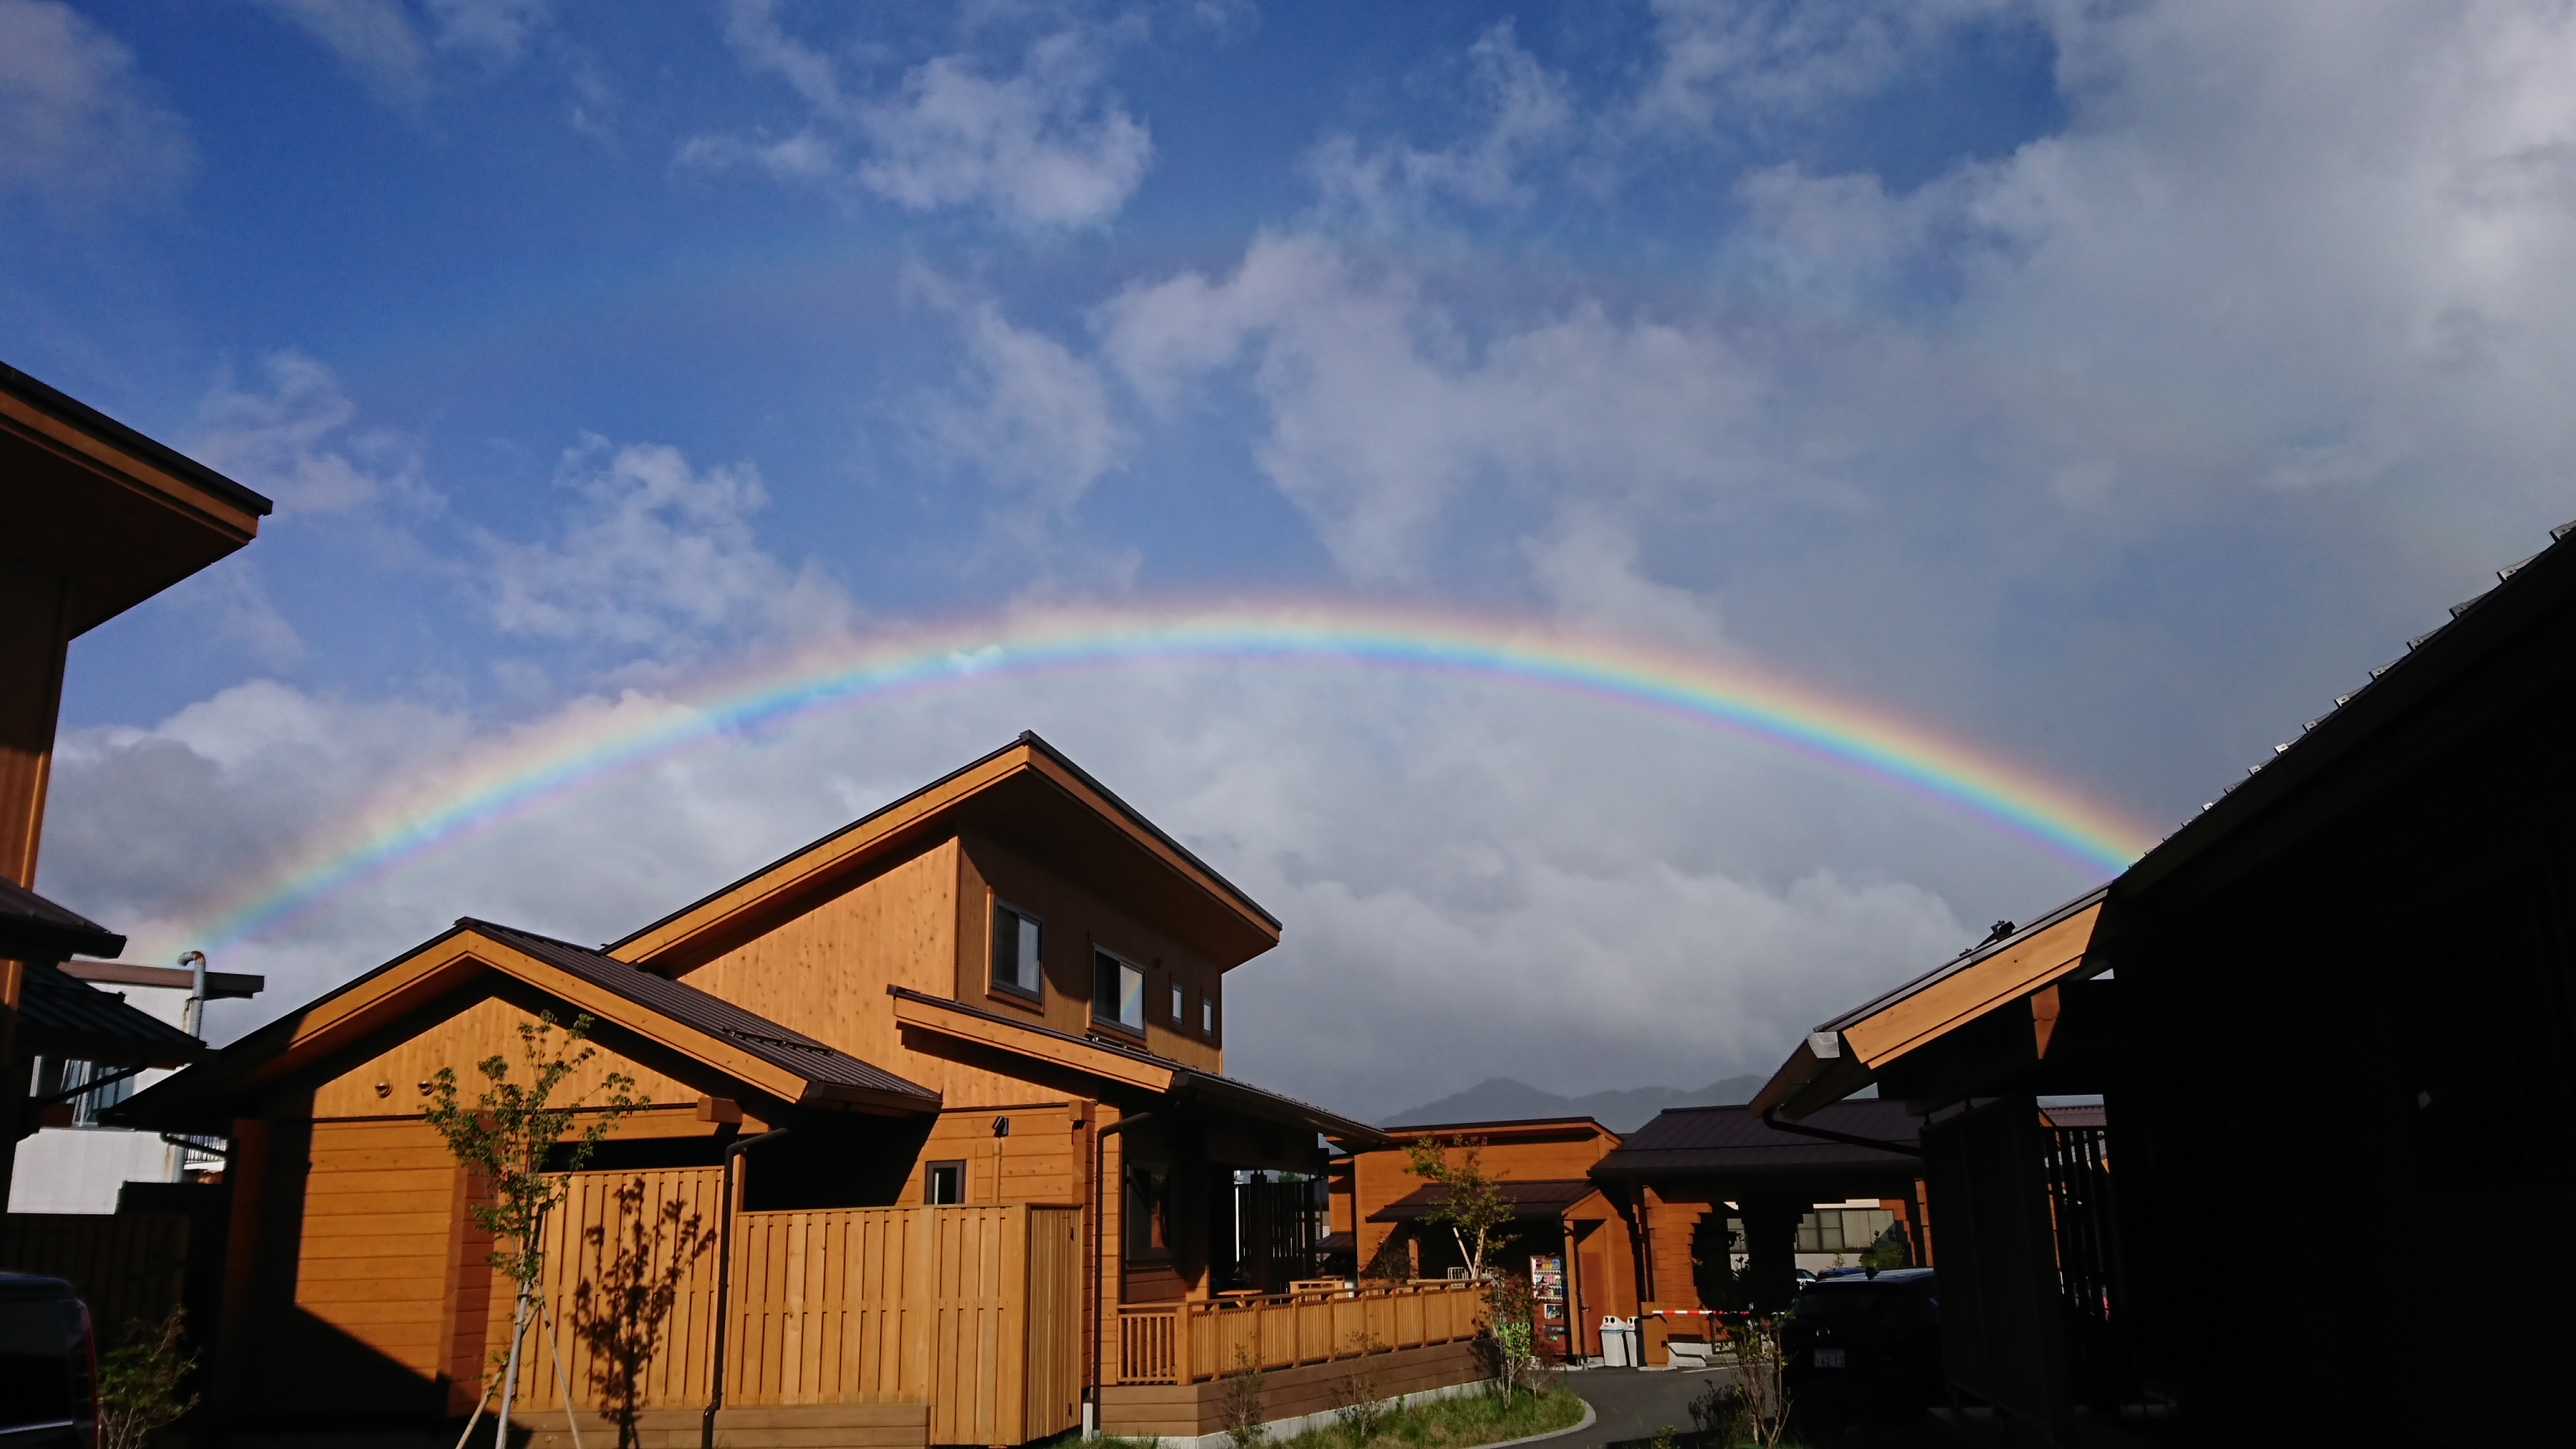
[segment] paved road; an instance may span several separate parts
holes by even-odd
[[[1729,1370],[1700,1370],[1590,1369],[1566,1374],[1564,1385],[1593,1406],[1598,1416],[1596,1423],[1581,1433],[1550,1441],[1547,1449],[1591,1449],[1621,1440],[1651,1439],[1666,1425],[1686,1433],[1694,1427],[1687,1404],[1714,1382],[1724,1382]]]

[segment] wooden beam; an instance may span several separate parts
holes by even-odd
[[[2097,902],[2014,945],[1940,980],[1840,1032],[1844,1047],[1872,1070],[2013,999],[2024,996],[2075,972],[2083,964],[2101,908]]]
[[[900,1024],[1011,1053],[1156,1093],[1169,1092],[1178,1073],[1103,1047],[1097,1047],[952,1006],[911,996],[893,998],[894,1018]]]

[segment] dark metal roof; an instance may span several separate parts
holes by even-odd
[[[208,1055],[208,1048],[194,1036],[127,1004],[121,995],[102,991],[67,976],[50,964],[30,963],[26,966],[20,1008],[21,1041],[38,1053],[116,1065],[174,1066]]]
[[[925,1112],[939,1109],[940,1094],[705,992],[578,945],[473,918],[459,918],[457,927],[477,932],[609,990],[672,1021],[732,1041],[752,1055],[810,1081],[847,1087],[891,1098],[915,1100]]]
[[[1502,1181],[1493,1184],[1498,1194],[1513,1204],[1516,1218],[1554,1218],[1599,1190],[1596,1184],[1588,1180]],[[1390,1223],[1420,1221],[1447,1201],[1450,1189],[1444,1184],[1428,1183],[1370,1215],[1369,1221]]]
[[[74,424],[81,431],[103,439],[258,516],[270,516],[274,505],[267,497],[12,367],[0,362],[0,389],[21,397],[38,408]]]
[[[1315,1105],[1220,1074],[1205,1072],[1179,1061],[1097,1034],[1079,1036],[1012,1016],[991,1012],[970,1004],[901,987],[888,986],[889,996],[909,999],[1061,1041],[1113,1053],[1176,1074],[1170,1094],[1176,1097],[1194,1096],[1230,1105],[1253,1116],[1309,1128],[1327,1137],[1368,1146],[1382,1146],[1389,1140],[1385,1131]]]
[[[127,939],[14,882],[0,878],[0,959],[58,962],[75,955],[113,956],[124,950]]]
[[[1744,1105],[1668,1109],[1634,1133],[1592,1169],[1596,1178],[1716,1177],[1880,1168],[1916,1173],[1920,1159],[1903,1153],[1813,1138],[1774,1128]],[[1920,1124],[1898,1100],[1863,1099],[1832,1104],[1811,1114],[1801,1124],[1847,1135],[1913,1146],[1919,1145]]]

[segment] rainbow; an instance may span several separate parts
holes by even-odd
[[[1305,603],[1154,610],[1068,610],[843,641],[703,678],[666,696],[586,701],[385,796],[293,862],[194,914],[207,950],[270,936],[357,889],[527,816],[679,756],[799,720],[930,694],[1046,675],[1172,664],[1344,667],[1494,682],[1667,717],[1786,752],[1998,828],[2090,872],[2114,874],[2144,851],[2153,836],[2069,789],[1882,711],[1742,665],[1616,639],[1461,615]]]

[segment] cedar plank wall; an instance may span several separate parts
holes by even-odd
[[[534,1016],[496,998],[488,997],[454,1017],[395,1046],[322,1085],[315,1093],[312,1113],[317,1120],[421,1115],[429,1101],[422,1087],[440,1067],[452,1067],[458,1075],[460,1095],[470,1101],[488,1084],[474,1064],[497,1054],[510,1062],[514,1080],[526,1079],[525,1057],[516,1029]],[[636,1094],[658,1106],[695,1105],[700,1092],[600,1047],[596,1056],[557,1088],[557,1100],[597,1097],[601,1080],[612,1070],[637,1078]]]
[[[889,985],[953,999],[956,975],[958,866],[953,838],[897,863],[681,976],[686,983],[942,1094],[948,1107],[962,1109],[1028,1103],[1035,1093],[1027,1083],[906,1047],[892,1016]]]
[[[1692,1259],[1693,1239],[1701,1220],[1712,1208],[1705,1202],[1666,1202],[1650,1188],[1645,1190],[1654,1260],[1650,1270],[1654,1292],[1653,1301],[1668,1307],[1704,1308],[1698,1294]]]
[[[1585,1123],[1537,1128],[1485,1127],[1468,1124],[1439,1132],[1453,1143],[1463,1138],[1486,1137],[1480,1152],[1485,1171],[1497,1181],[1564,1181],[1588,1178],[1591,1168],[1619,1144],[1614,1135]],[[1372,1215],[1423,1186],[1423,1180],[1411,1174],[1405,1152],[1399,1147],[1357,1155],[1349,1177],[1358,1235],[1358,1270],[1364,1273],[1375,1252],[1397,1226],[1367,1221]],[[1337,1216],[1344,1210],[1338,1192],[1333,1207]],[[1406,1135],[1421,1135],[1413,1129],[1402,1129]]]
[[[323,1330],[324,1342],[344,1351],[304,1362],[318,1371],[307,1390],[332,1408],[382,1412],[432,1407],[426,1402],[384,1402],[376,1396],[401,1386],[405,1401],[420,1399],[419,1388],[452,1369],[448,1301],[458,1170],[435,1133],[418,1121],[321,1121],[312,1125],[294,1284],[294,1306],[307,1320],[295,1328]],[[353,1345],[372,1352],[347,1367],[345,1350]]]
[[[1079,1154],[1087,1144],[1078,1104],[1057,1103],[1001,1105],[944,1113],[933,1127],[918,1156],[896,1205],[913,1206],[925,1204],[927,1163],[966,1162],[966,1204],[1081,1204],[1088,1163]],[[992,1127],[997,1116],[1010,1119],[1011,1131],[1008,1137],[996,1136]]]
[[[968,835],[959,854],[957,973],[952,994],[959,1001],[1079,1036],[1089,1030],[1094,948],[1105,949],[1146,968],[1147,1049],[1195,1068],[1221,1073],[1224,1018],[1222,974],[1193,950],[988,840]],[[1018,907],[1042,920],[1042,952],[1047,989],[1043,1007],[991,987],[991,928],[996,900]],[[1212,1039],[1198,1029],[1200,1005],[1212,992],[1217,1004],[1217,1035]],[[1175,1022],[1170,1015],[1169,989],[1177,980],[1185,992],[1185,1020]]]

